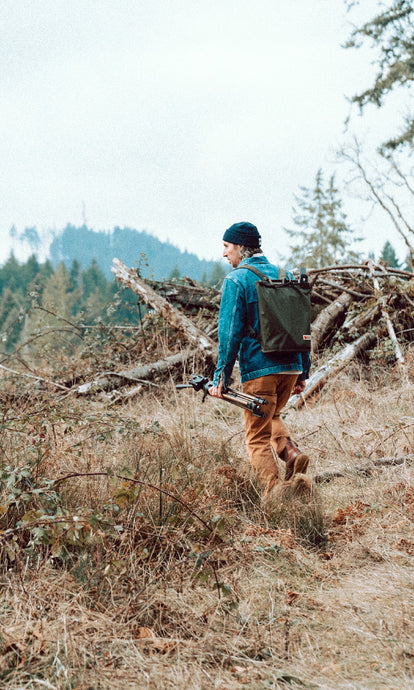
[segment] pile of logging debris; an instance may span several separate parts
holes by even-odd
[[[386,340],[393,354],[389,359],[399,367],[403,376],[408,377],[404,352],[414,341],[414,274],[368,261],[360,265],[338,265],[308,271],[311,288],[312,318],[312,354],[318,361],[325,360],[312,374],[302,395],[291,402],[298,407],[332,376],[363,352],[367,352]],[[157,312],[168,325],[177,332],[177,345],[180,349],[152,365],[116,374],[126,379],[149,379],[171,373],[171,370],[198,356],[204,357],[205,366],[213,366],[217,355],[217,329],[220,300],[220,290],[203,287],[191,280],[163,282],[147,281],[140,278],[135,270],[127,268],[120,260],[114,258],[112,270],[117,280],[136,293],[141,301]],[[189,347],[182,349],[183,338]]]
[[[135,269],[130,269],[118,259],[114,259],[112,270],[118,282],[135,293],[139,303],[146,305],[146,314],[134,331],[139,334],[134,349],[135,366],[123,369],[103,370],[93,376],[93,380],[79,372],[78,380],[56,382],[56,376],[44,378],[10,369],[0,363],[4,376],[20,376],[32,386],[35,379],[40,391],[46,386],[49,391],[54,388],[58,395],[76,394],[83,395],[104,391],[109,393],[110,405],[125,401],[170,377],[181,382],[190,373],[200,373],[211,378],[215,368],[218,347],[217,334],[221,294],[219,289],[203,286],[188,278],[182,281],[152,281],[142,279]],[[289,404],[298,408],[329,379],[358,357],[384,353],[383,359],[398,370],[402,378],[408,380],[412,375],[406,362],[408,350],[414,346],[414,274],[369,262],[359,265],[337,265],[308,271],[311,288],[312,320],[312,371],[304,392],[300,397],[292,397]],[[169,334],[161,348],[156,344],[148,349],[146,336],[163,328]]]

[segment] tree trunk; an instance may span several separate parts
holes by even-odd
[[[199,285],[191,285],[176,283],[172,281],[155,281],[147,280],[147,284],[154,289],[156,293],[167,299],[170,302],[174,302],[180,304],[185,308],[193,307],[204,308],[210,311],[218,311],[220,303],[220,291],[211,288],[203,287]]]
[[[370,306],[363,311],[359,314],[345,321],[343,328],[346,333],[358,332],[359,331],[376,318],[380,310],[378,303],[372,304],[370,299]]]
[[[176,354],[149,364],[118,372],[106,372],[103,377],[79,386],[75,389],[78,394],[86,394],[100,390],[109,390],[115,388],[114,378],[123,381],[123,384],[133,383],[147,381],[152,379],[156,376],[165,374],[178,365],[184,364],[190,357],[196,355],[195,351],[190,350]]]
[[[348,471],[328,471],[314,476],[313,481],[317,484],[327,483],[336,478],[341,478],[355,474],[365,476],[370,476],[373,472],[373,468],[377,467],[394,466],[398,466],[402,464],[411,463],[414,459],[414,455],[410,454],[408,455],[396,458],[379,458],[364,466],[353,468]]]
[[[322,310],[311,325],[312,343],[312,353],[317,352],[325,336],[334,325],[338,319],[349,307],[353,300],[352,295],[344,291],[337,299]]]

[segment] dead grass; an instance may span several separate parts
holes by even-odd
[[[105,690],[124,688],[318,688],[323,689],[414,688],[414,529],[414,457],[414,392],[393,376],[371,379],[362,366],[342,373],[313,404],[300,412],[288,411],[285,422],[312,458],[310,476],[339,469],[345,475],[320,485],[312,501],[283,502],[271,511],[262,507],[257,485],[246,463],[241,411],[217,400],[202,401],[193,391],[176,392],[171,384],[162,400],[152,392],[121,407],[107,409],[105,401],[76,400],[51,407],[34,402],[11,423],[10,411],[4,410],[2,452],[0,599],[0,687]],[[358,470],[379,458],[408,457],[401,465],[376,467],[363,475]],[[77,473],[54,486],[47,481]]]

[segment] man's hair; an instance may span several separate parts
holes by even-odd
[[[263,250],[259,247],[252,247],[240,246],[240,255],[242,260],[249,258],[254,255],[257,254],[262,254]]]

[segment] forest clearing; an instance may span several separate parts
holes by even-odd
[[[224,400],[203,400],[200,393],[175,388],[195,374],[211,375],[215,352],[219,291],[187,281],[157,283],[140,279],[136,272],[114,261],[114,275],[147,305],[134,330],[102,325],[86,335],[81,348],[57,352],[49,347],[30,364],[21,351],[2,363],[1,412],[0,581],[0,687],[65,689],[160,688],[414,688],[414,599],[413,595],[414,519],[414,330],[414,283],[411,274],[371,263],[311,270],[313,374],[301,399],[293,399],[286,413],[289,427],[311,457],[309,472],[315,488],[310,498],[291,497],[270,511],[265,510],[246,456],[242,411]]]
[[[0,690],[414,690],[414,110],[414,0],[361,0],[274,2],[32,2],[2,2],[2,101],[0,251]],[[291,292],[290,280],[306,300],[265,312],[254,274]],[[294,344],[269,347],[261,314],[286,335],[292,325]],[[242,392],[262,396],[259,422],[240,408],[242,384],[254,382]],[[228,276],[229,267],[250,269]]]

